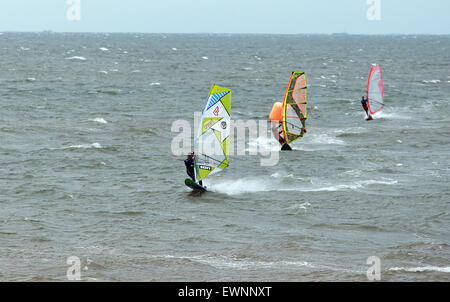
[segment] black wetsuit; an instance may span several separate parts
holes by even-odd
[[[190,178],[195,182],[194,164],[194,159],[193,157],[189,157],[184,161],[186,168],[187,173]]]
[[[367,99],[362,98],[364,99],[361,100],[361,103],[367,115],[369,115],[368,112],[368,110]]]
[[[194,167],[194,156],[188,158],[183,162],[185,162],[186,170],[189,177],[191,177],[192,181],[196,182],[195,178]],[[203,186],[202,182],[200,179],[199,183],[202,187]]]

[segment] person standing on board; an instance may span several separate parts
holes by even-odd
[[[373,119],[371,115],[369,114],[368,109],[369,109],[367,103],[368,100],[367,99],[365,96],[362,96],[362,98],[361,102],[362,106],[366,113],[367,117],[368,120]]]
[[[194,152],[190,153],[188,153],[187,157],[184,161],[186,168],[187,173],[190,178],[191,176],[192,181],[196,182],[195,181],[194,165],[195,157]],[[202,182],[200,179],[199,183],[202,187]]]

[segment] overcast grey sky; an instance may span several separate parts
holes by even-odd
[[[161,0],[0,0],[0,31],[35,31],[52,30],[58,32],[134,32],[167,33],[280,33],[286,34],[307,33],[328,33],[347,32],[351,34],[450,34],[450,0],[444,0]],[[70,21],[67,15],[68,11],[77,18],[79,12],[80,20]],[[79,11],[76,2],[80,2]]]

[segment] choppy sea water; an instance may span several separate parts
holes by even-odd
[[[81,280],[93,281],[367,281],[368,257],[375,256],[380,259],[382,281],[450,281],[449,190],[450,96],[450,36],[209,35],[2,33],[0,41],[0,281],[64,281],[71,266],[66,260],[73,255],[81,260]],[[262,155],[251,155],[251,151],[279,149],[270,133],[247,142],[245,155],[232,155],[229,168],[205,181],[211,192],[202,195],[192,194],[185,184],[184,157],[172,154],[172,141],[179,133],[170,131],[176,120],[194,121],[194,112],[199,111],[213,83],[232,89],[232,118],[238,120],[266,120],[274,102],[281,101],[290,75],[293,70],[306,72],[308,79],[308,134],[293,145],[295,152],[279,153],[279,162],[272,166],[260,166]],[[376,63],[383,67],[386,107],[367,123],[359,100],[364,93],[370,66]]]

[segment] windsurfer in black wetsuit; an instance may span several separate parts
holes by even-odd
[[[372,119],[372,116],[369,114],[368,109],[369,109],[367,103],[368,100],[367,99],[365,96],[362,96],[362,98],[361,102],[362,106],[366,113],[367,117],[367,119]]]
[[[187,173],[190,178],[191,176],[192,181],[196,182],[195,181],[194,165],[195,157],[194,152],[190,153],[188,153],[187,157],[184,161],[186,168]],[[202,187],[202,182],[200,179],[199,183]]]

